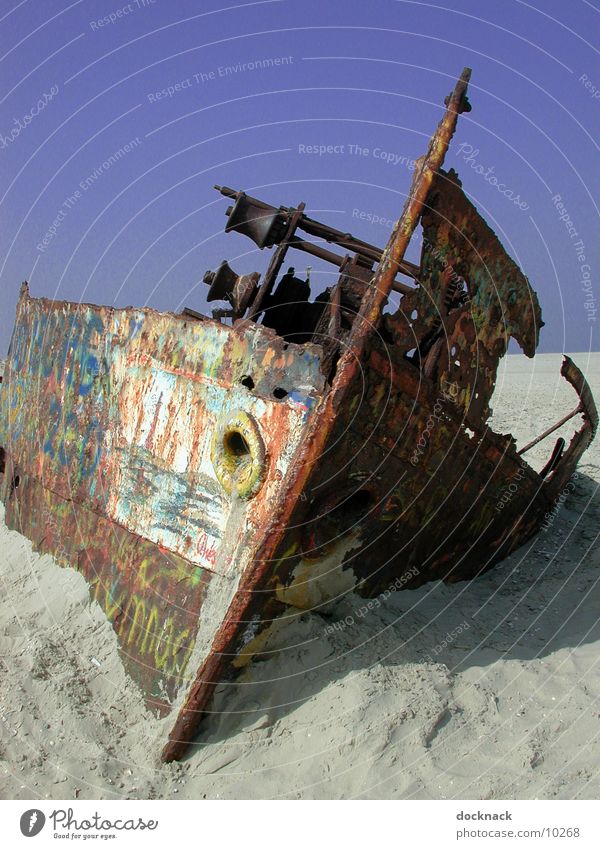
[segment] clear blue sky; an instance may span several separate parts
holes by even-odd
[[[147,304],[165,310],[205,306],[202,274],[226,257],[239,273],[265,269],[270,254],[240,236],[223,234],[225,202],[211,187],[216,183],[242,188],[280,206],[306,201],[308,213],[377,244],[386,244],[390,220],[398,216],[412,175],[407,163],[422,154],[441,113],[443,100],[465,64],[473,68],[470,96],[474,111],[462,117],[447,163],[459,171],[464,187],[538,290],[545,320],[540,351],[597,351],[600,311],[593,322],[585,305],[600,297],[599,185],[600,181],[600,2],[456,0],[451,6],[402,0],[233,2],[145,0],[91,2],[4,0],[0,3],[1,75],[0,119],[1,201],[0,240],[0,356],[8,346],[20,281],[30,279],[32,294],[118,305]],[[321,287],[329,281],[325,269],[314,263],[313,277]],[[306,152],[310,146],[332,146],[322,155]]]

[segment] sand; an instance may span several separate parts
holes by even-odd
[[[98,607],[90,603],[85,582],[75,570],[58,567],[50,557],[33,554],[29,541],[0,522],[0,649],[2,669],[0,704],[0,791],[2,798],[414,798],[418,799],[597,798],[600,794],[600,546],[600,440],[585,454],[576,483],[549,528],[493,570],[475,581],[449,587],[435,583],[415,591],[398,593],[362,617],[358,613],[365,602],[349,594],[326,617],[306,612],[278,636],[271,659],[252,666],[242,686],[221,688],[191,755],[179,764],[161,765],[157,759],[171,720],[159,721],[147,712],[140,693],[122,669],[115,634]],[[577,404],[575,395],[559,376],[560,355],[540,355],[532,362],[517,356],[505,358],[493,404],[495,429],[513,432],[521,445]],[[574,355],[600,400],[600,354]],[[552,438],[532,452],[532,462],[540,467],[554,444]]]

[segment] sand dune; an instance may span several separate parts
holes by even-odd
[[[3,798],[560,798],[597,798],[600,794],[600,582],[600,442],[586,453],[573,487],[550,526],[493,571],[472,582],[448,587],[438,584],[399,593],[362,616],[363,600],[349,594],[327,615],[300,613],[272,644],[272,658],[254,665],[240,685],[220,688],[211,714],[189,757],[180,764],[160,765],[158,756],[170,722],[148,715],[138,690],[122,669],[114,632],[95,603],[90,605],[86,583],[76,571],[59,568],[50,557],[32,553],[30,542],[0,523],[0,646],[3,685],[0,697],[0,790]],[[495,429],[513,432],[521,445],[576,405],[575,395],[559,376],[560,356],[543,354],[531,362],[517,356],[505,359],[493,404]],[[600,400],[600,354],[574,356]],[[540,467],[553,445],[552,438],[532,451],[531,462]]]

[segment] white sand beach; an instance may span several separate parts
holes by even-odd
[[[270,660],[253,664],[240,687],[221,687],[191,754],[180,763],[162,765],[158,758],[173,718],[158,720],[148,713],[139,690],[123,671],[114,631],[96,604],[91,603],[83,576],[33,552],[30,542],[5,526],[0,508],[0,649],[2,677],[0,696],[0,794],[4,799],[137,798],[391,798],[408,799],[599,798],[600,787],[600,437],[581,462],[577,479],[549,528],[480,579],[451,586],[436,584],[398,593],[362,617],[356,614],[365,601],[348,594],[327,617],[306,612],[281,634]],[[516,355],[503,360],[493,403],[493,428],[513,433],[521,446],[577,405],[576,395],[560,375],[561,356],[545,354],[531,361]],[[600,403],[600,354],[573,354]],[[550,454],[556,435],[535,447],[529,459],[538,469]],[[568,423],[560,433],[567,436],[575,427]]]

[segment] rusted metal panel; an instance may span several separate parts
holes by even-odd
[[[582,416],[583,421],[579,429],[573,436],[567,449],[562,455],[549,478],[545,482],[545,489],[554,503],[573,474],[582,455],[589,446],[597,432],[599,419],[596,405],[589,386],[580,370],[568,356],[564,356],[561,371],[562,376],[569,382],[579,397]]]
[[[210,455],[211,436],[219,420],[244,405],[277,444],[272,444],[270,473],[266,476],[264,497],[251,503],[256,523],[281,479],[305,418],[323,383],[315,352],[286,345],[266,330],[257,334],[252,326],[233,331],[213,321],[187,323],[173,316],[138,310],[120,310],[30,299],[25,291],[20,301],[9,361],[5,398],[7,445],[19,463],[65,499],[87,504],[110,519],[205,568],[216,569],[216,554],[229,513],[229,503],[217,480]],[[281,387],[287,392],[284,402],[276,400],[272,392]],[[241,379],[251,376],[255,390],[251,396]]]
[[[265,534],[253,568],[248,571],[180,712],[162,757],[168,761],[183,755],[219,680],[234,679],[249,660],[260,655],[266,634],[286,604],[319,604],[309,586],[323,581],[315,564],[326,563],[325,599],[351,588],[367,596],[440,578],[451,581],[473,577],[491,566],[535,532],[552,496],[538,475],[518,458],[513,438],[490,433],[484,426],[499,357],[505,352],[509,335],[515,335],[529,355],[536,347],[541,318],[534,292],[455,183],[449,204],[457,203],[457,227],[443,226],[445,191],[438,191],[438,174],[460,111],[467,107],[466,88],[469,74],[466,70],[448,102],[448,109],[417,169],[405,208],[363,299],[329,388],[309,420],[286,483],[288,496],[278,507],[273,528]],[[397,336],[381,350],[379,328],[383,309],[415,227],[423,215],[432,241],[430,256],[443,245],[451,259],[470,284],[468,322],[456,320],[467,298],[449,287],[451,276],[446,269],[444,287],[434,277],[425,252],[419,274],[420,289],[403,293],[398,318],[405,323],[417,304],[429,299],[428,314],[445,316],[461,354],[458,371],[450,366],[451,346],[444,367],[443,347],[430,338],[412,361],[405,358],[410,346]],[[501,330],[490,309],[495,293],[493,275],[504,276],[497,298],[503,305]],[[414,451],[434,412],[438,419],[415,463]],[[477,249],[490,252],[493,268],[476,263]],[[505,502],[502,495],[518,476],[518,495]],[[347,514],[361,493],[356,521],[348,527]],[[474,362],[482,365],[482,380],[465,366]],[[435,203],[438,209],[435,233],[430,222]],[[439,287],[432,305],[428,282]],[[427,353],[437,357],[436,368],[424,361]],[[469,225],[472,243],[458,232]],[[428,332],[439,331],[431,321]],[[334,552],[337,562],[326,560]]]
[[[51,553],[64,566],[73,566],[83,574],[89,583],[90,597],[100,605],[116,631],[123,660],[128,672],[145,693],[148,706],[162,713],[168,710],[181,685],[187,662],[194,646],[202,608],[211,573],[132,533],[78,503],[65,499],[43,485],[42,481],[20,471],[18,487],[6,496],[6,515],[8,524],[31,539],[39,551]],[[14,480],[14,469],[10,468],[9,473]]]
[[[510,337],[514,337],[528,357],[534,356],[543,322],[537,296],[516,263],[509,257],[496,236],[462,191],[460,181],[454,172],[440,171],[433,181],[421,221],[423,229],[420,286],[412,294],[403,296],[398,311],[385,319],[396,346],[407,351],[418,346],[415,356],[423,366],[425,374],[440,386],[453,383],[459,390],[454,402],[463,409],[467,422],[479,428],[490,416],[489,403],[495,385],[498,362],[506,351]]]
[[[25,287],[20,298],[2,393],[3,446],[10,463],[2,485],[8,525],[19,528],[36,544],[81,569],[93,585],[93,592],[115,627],[130,669],[154,705],[162,698],[156,688],[164,687],[163,705],[173,700],[198,628],[205,587],[211,575],[245,570],[258,535],[267,522],[306,418],[323,384],[315,348],[287,345],[271,331],[242,323],[231,329],[210,320],[189,322],[180,317],[143,310],[123,310],[30,299]],[[268,443],[259,494],[234,516],[232,497],[223,490],[216,475],[212,434],[242,406],[252,418]],[[152,624],[141,644],[137,627],[144,615]],[[222,620],[226,609],[207,612],[213,624]],[[158,644],[153,630],[156,624],[171,648]],[[165,676],[164,651],[171,664]],[[285,398],[274,397],[273,390],[283,390]],[[252,394],[242,381],[252,379]]]
[[[9,524],[22,530],[38,547],[79,568],[115,628],[125,662],[152,705],[166,711],[176,698],[182,706],[163,754],[165,761],[182,756],[220,680],[234,680],[261,651],[274,623],[292,606],[314,608],[352,589],[366,598],[441,578],[449,583],[477,576],[535,533],[596,432],[598,417],[588,386],[568,357],[561,372],[577,391],[583,423],[567,448],[560,439],[540,475],[525,463],[510,435],[495,434],[487,425],[498,363],[512,335],[531,357],[537,343],[542,314],[531,286],[462,191],[457,175],[440,170],[460,112],[470,109],[466,94],[470,71],[465,68],[424,157],[419,160],[405,207],[384,251],[309,218],[300,206],[276,208],[227,187],[219,191],[235,200],[225,229],[244,233],[261,248],[277,246],[260,285],[258,273],[238,275],[225,263],[205,277],[211,299],[226,302],[211,321],[189,307],[181,316],[30,299],[25,288],[20,299],[6,377],[0,391],[0,446],[5,466],[1,488]],[[293,267],[276,280],[289,249],[316,254],[340,269],[336,284],[310,301],[310,280],[297,278]],[[420,266],[407,263],[403,256],[419,222],[424,236]],[[355,253],[344,257],[296,236],[298,229]],[[402,294],[397,312],[388,316],[383,309],[392,290]],[[397,281],[398,273],[411,277],[411,285]]]
[[[223,625],[216,634],[211,653],[201,667],[180,712],[163,753],[164,759],[171,760],[181,756],[195,732],[198,722],[212,695],[217,682],[233,672],[231,660],[240,653],[249,641],[248,625],[255,622],[251,635],[269,624],[260,618],[257,608],[260,592],[273,582],[274,572],[293,568],[291,557],[298,545],[297,539],[287,548],[286,531],[287,526],[298,527],[305,519],[307,510],[301,496],[310,486],[310,479],[319,458],[325,452],[339,412],[348,401],[349,388],[355,385],[366,346],[374,328],[378,325],[384,305],[391,291],[398,269],[418,221],[435,174],[440,167],[455,129],[458,115],[466,105],[466,90],[471,71],[465,69],[449,100],[448,107],[430,143],[427,153],[417,165],[411,189],[401,217],[393,230],[375,275],[373,285],[366,290],[359,313],[353,325],[349,344],[340,358],[333,383],[310,415],[285,483],[286,497],[275,508],[273,522],[259,543],[254,566],[243,578],[238,592],[232,602]]]

